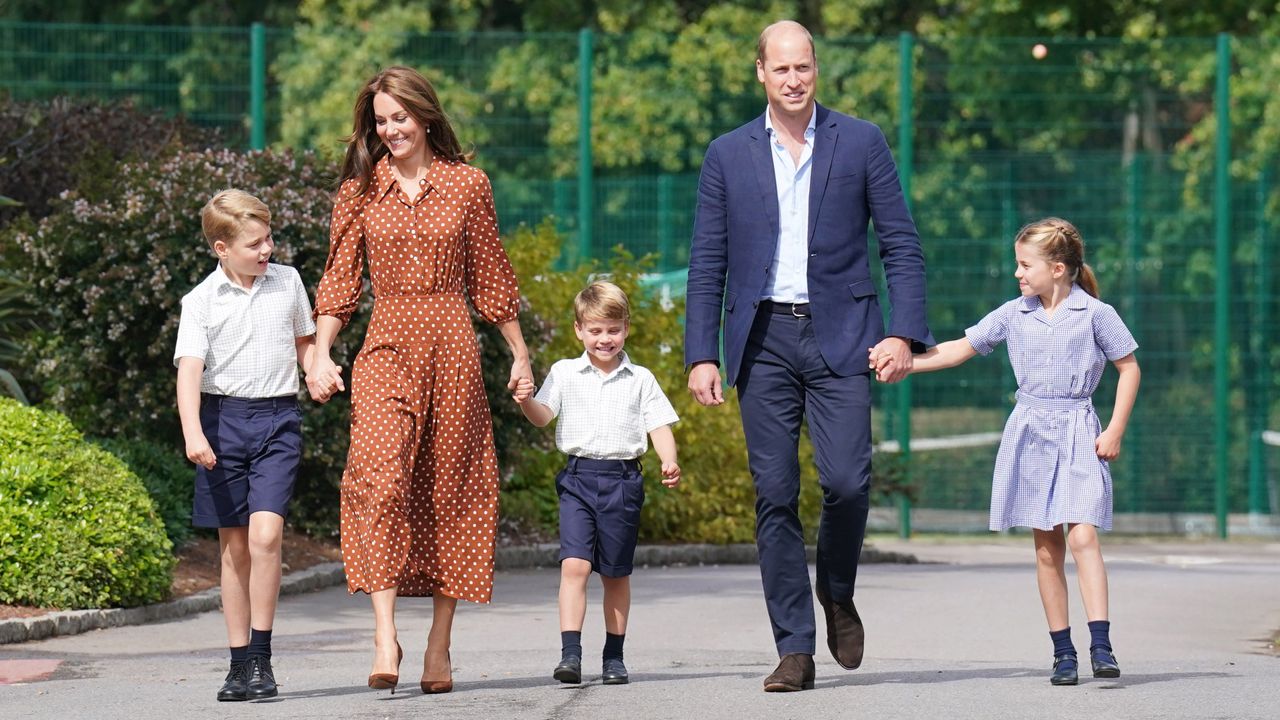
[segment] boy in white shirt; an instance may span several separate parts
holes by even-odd
[[[275,697],[278,693],[271,664],[271,635],[281,576],[281,538],[301,456],[301,414],[296,400],[299,388],[298,365],[309,366],[315,331],[309,300],[298,273],[291,267],[268,263],[273,247],[268,206],[248,193],[232,189],[217,193],[201,210],[202,230],[220,265],[184,298],[174,359],[178,369],[177,400],[188,458],[197,464],[192,521],[198,527],[218,527],[221,556],[221,596],[231,655],[231,668],[216,698],[221,702]],[[340,376],[324,378],[326,387],[342,386]]]
[[[556,446],[568,456],[566,467],[555,478],[559,498],[561,582],[558,596],[563,655],[552,676],[563,683],[581,683],[581,634],[585,613],[587,583],[592,570],[601,574],[606,630],[602,678],[604,684],[626,684],[629,680],[622,651],[630,605],[630,581],[644,491],[639,457],[647,451],[647,432],[661,461],[662,483],[669,488],[678,484],[681,472],[676,460],[676,446],[670,426],[679,418],[650,371],[630,362],[623,348],[629,329],[629,305],[626,295],[613,283],[594,282],[576,296],[574,329],[585,350],[583,356],[557,361],[534,398],[534,387],[526,380],[516,387],[515,397],[526,417],[540,428],[558,416]]]

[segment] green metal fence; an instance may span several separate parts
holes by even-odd
[[[931,324],[938,339],[953,338],[1013,293],[1011,240],[1021,224],[1051,213],[1071,219],[1083,230],[1105,299],[1115,305],[1141,342],[1142,389],[1122,458],[1113,464],[1117,510],[1139,527],[1180,529],[1208,518],[1220,536],[1235,522],[1274,518],[1279,451],[1263,439],[1277,428],[1275,285],[1280,163],[1265,139],[1278,136],[1263,68],[1278,64],[1280,40],[1229,37],[1153,41],[987,38],[935,40],[905,35],[892,38],[819,38],[820,101],[880,124],[893,146],[928,255]],[[657,253],[663,272],[685,267],[700,156],[709,140],[762,112],[765,103],[751,68],[754,38],[582,33],[571,34],[441,33],[395,37],[377,64],[411,63],[437,81],[445,104],[492,177],[503,226],[555,216],[570,239],[572,255],[599,257],[617,243],[638,254]],[[0,86],[17,100],[67,94],[131,100],[222,128],[233,146],[256,147],[282,142],[333,148],[336,137],[299,133],[298,117],[314,113],[290,68],[310,50],[297,31],[265,28],[170,28],[32,24],[0,22]],[[920,492],[916,508],[986,508],[994,446],[911,452],[911,440],[998,430],[1012,402],[1013,378],[1006,358],[996,357],[878,390],[878,432],[906,448]],[[336,73],[331,83],[351,95],[374,66]],[[1113,374],[1094,399],[1104,420],[1111,414]],[[901,527],[908,532],[911,518],[904,503]]]

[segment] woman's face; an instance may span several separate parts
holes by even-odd
[[[378,92],[373,99],[373,109],[377,134],[389,151],[394,159],[402,161],[426,157],[426,130],[393,96],[385,92]]]

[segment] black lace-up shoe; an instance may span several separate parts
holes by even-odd
[[[561,657],[560,663],[556,667],[553,673],[553,678],[563,683],[576,684],[581,683],[581,659],[578,655],[566,654]]]
[[[232,663],[223,685],[217,693],[217,700],[221,702],[230,701],[245,701],[247,697],[247,662]]]
[[[248,678],[246,688],[246,698],[251,699],[263,699],[277,696],[278,690],[269,657],[262,655],[251,655],[248,660]]]
[[[603,661],[602,676],[602,683],[606,685],[626,684],[629,683],[629,676],[626,666],[621,658],[610,658]]]

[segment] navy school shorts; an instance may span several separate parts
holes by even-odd
[[[211,471],[197,465],[192,520],[196,527],[242,527],[249,525],[249,516],[256,511],[269,511],[286,518],[300,462],[302,442],[301,413],[295,396],[253,399],[202,394],[200,413],[203,432],[216,457],[216,465]]]
[[[608,577],[622,577],[632,574],[641,511],[645,494],[639,460],[601,460],[569,456],[566,466],[556,477],[556,487],[559,498],[560,546],[559,560],[578,558],[591,562],[593,571]]]

